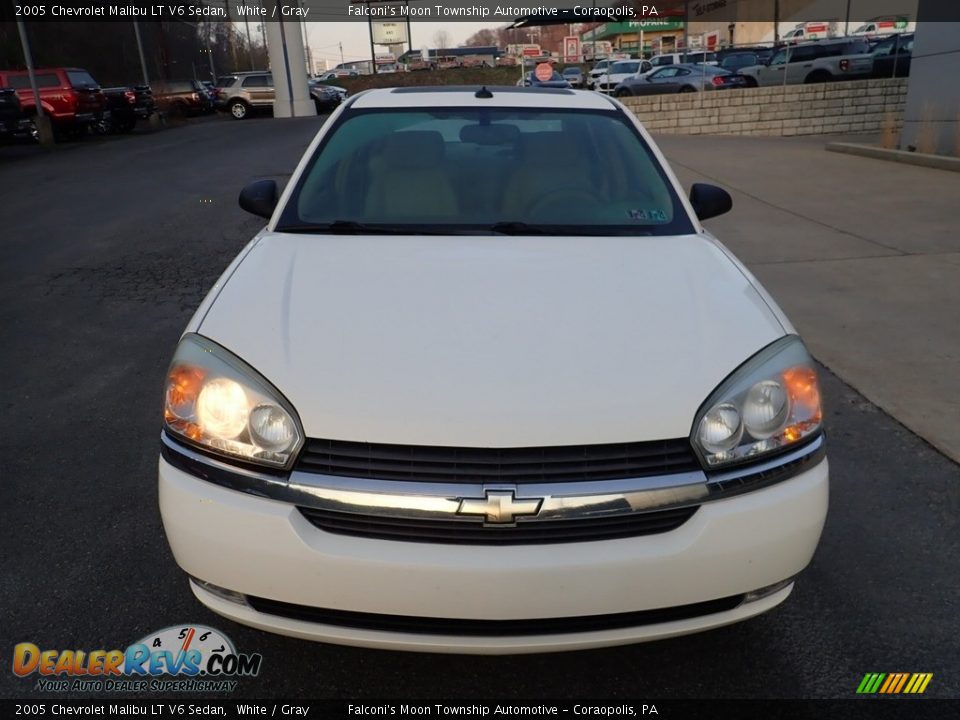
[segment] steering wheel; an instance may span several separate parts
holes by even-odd
[[[543,193],[533,200],[526,209],[526,213],[535,218],[542,214],[556,213],[562,217],[573,209],[574,217],[581,216],[588,216],[595,212],[602,212],[606,207],[604,201],[592,191],[580,188],[560,188]]]

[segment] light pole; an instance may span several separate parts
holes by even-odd
[[[29,79],[35,104],[35,116],[34,121],[40,143],[44,145],[52,145],[54,141],[51,121],[45,113],[41,101],[31,52],[25,26],[22,20],[17,20],[17,25]]]

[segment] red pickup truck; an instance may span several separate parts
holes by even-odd
[[[80,135],[88,127],[100,121],[108,103],[98,84],[86,70],[74,68],[40,68],[35,71],[40,98],[44,112],[52,121],[55,131],[67,135]],[[34,115],[37,110],[27,70],[0,70],[0,87],[15,89],[26,115]]]

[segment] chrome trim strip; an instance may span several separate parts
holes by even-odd
[[[161,454],[172,465],[203,479],[242,492],[315,509],[394,518],[453,520],[476,524],[481,518],[458,515],[463,499],[484,499],[488,491],[512,491],[516,500],[543,500],[536,518],[518,517],[518,523],[595,518],[676,508],[720,500],[786,480],[816,464],[824,457],[824,437],[820,435],[800,448],[759,464],[707,475],[701,471],[623,480],[546,484],[454,484],[365,479],[321,475],[294,471],[286,478],[239,467],[215,459],[179,444],[164,432],[161,436]]]

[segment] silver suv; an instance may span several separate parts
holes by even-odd
[[[219,77],[216,82],[217,94],[216,105],[218,109],[227,111],[236,119],[245,119],[253,109],[272,108],[275,96],[272,73],[268,71],[249,71],[236,73]]]

